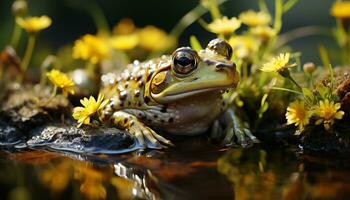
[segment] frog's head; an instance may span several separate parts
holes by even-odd
[[[206,49],[198,52],[188,47],[179,48],[172,53],[171,61],[158,69],[152,76],[149,86],[149,94],[157,103],[169,103],[188,97],[204,93],[216,91],[223,91],[227,89],[236,87],[239,77],[234,63],[230,61],[232,54],[232,48],[228,43],[221,39],[214,39],[207,45]]]

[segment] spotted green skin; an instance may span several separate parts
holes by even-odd
[[[102,119],[106,122],[110,122],[118,127],[126,129],[137,137],[139,141],[143,145],[150,146],[146,143],[157,144],[161,143],[170,144],[170,142],[158,134],[166,136],[166,133],[181,135],[197,135],[206,132],[214,122],[219,120],[222,115],[227,111],[231,102],[230,94],[238,83],[238,76],[234,64],[225,57],[217,52],[210,49],[206,49],[198,52],[198,65],[195,71],[185,77],[179,76],[173,70],[172,56],[164,56],[141,63],[137,61],[128,65],[126,69],[119,74],[107,74],[102,76],[102,80],[104,87],[101,92],[110,100],[109,103],[102,112]],[[219,64],[226,67],[218,68]]]

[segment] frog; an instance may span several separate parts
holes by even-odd
[[[143,62],[135,61],[127,66],[121,73],[106,73],[102,77],[103,88],[100,92],[110,101],[102,111],[101,120],[119,128],[124,129],[135,137],[139,145],[143,148],[163,149],[174,145],[170,140],[166,139],[166,134],[193,136],[208,132],[212,138],[221,138],[222,143],[226,146],[240,145],[244,147],[260,141],[252,134],[248,127],[237,115],[233,105],[233,93],[239,81],[239,74],[236,69],[236,65],[231,61],[232,53],[232,48],[225,40],[217,38],[210,41],[205,48],[197,51],[189,47],[181,47],[177,49],[170,55],[164,55],[158,58],[151,59]]]

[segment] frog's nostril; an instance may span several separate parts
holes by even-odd
[[[227,69],[232,70],[236,69],[235,68],[235,64],[233,62],[227,63],[220,62],[215,65],[217,70]]]

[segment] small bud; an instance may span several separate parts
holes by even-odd
[[[281,70],[277,72],[283,77],[286,78],[290,77],[290,72],[288,68],[284,68]]]
[[[27,2],[24,0],[15,0],[12,5],[12,11],[15,16],[20,17],[21,17],[27,14],[28,6],[27,7]]]
[[[316,70],[316,67],[314,63],[310,62],[306,63],[303,65],[303,68],[304,72],[311,74]]]

